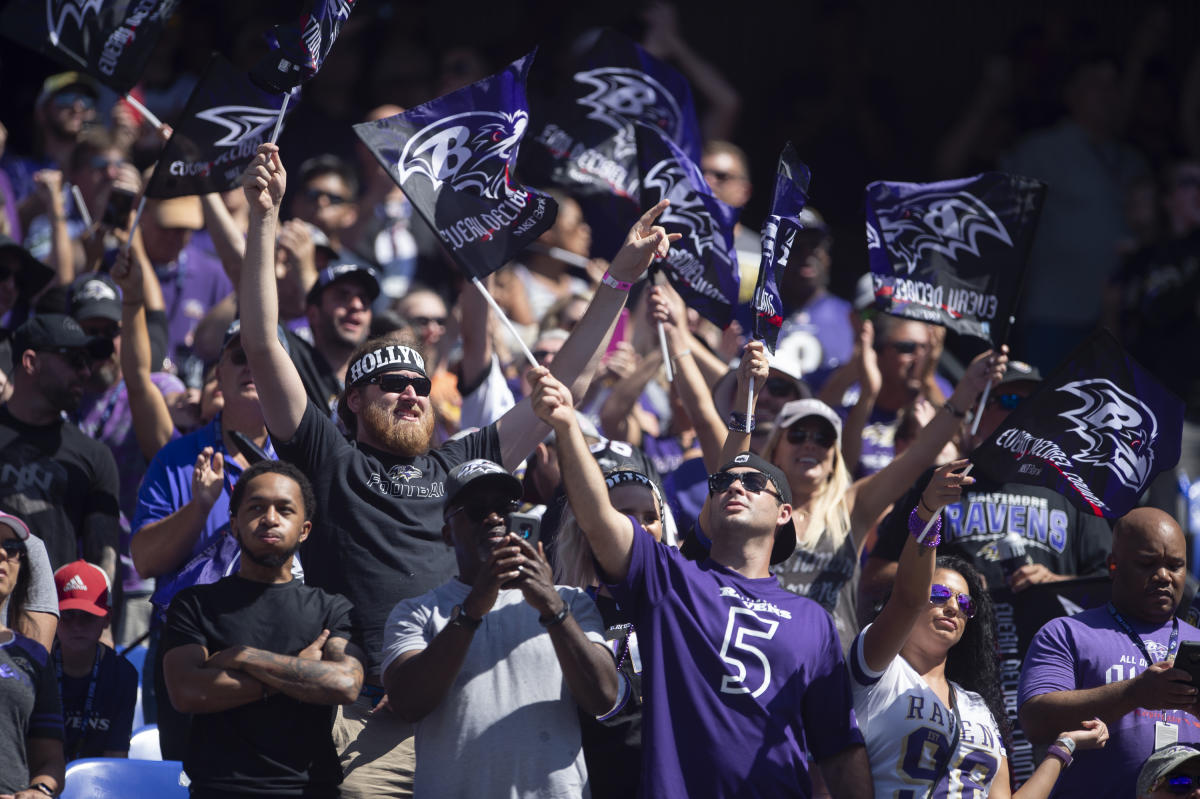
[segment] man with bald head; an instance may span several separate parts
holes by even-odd
[[[1200,640],[1200,630],[1174,616],[1182,599],[1186,572],[1186,546],[1184,534],[1173,517],[1157,509],[1146,507],[1133,510],[1116,523],[1108,566],[1112,579],[1112,600],[1107,605],[1047,623],[1035,636],[1026,656],[1020,683],[1020,721],[1032,742],[1046,745],[1060,729],[1079,729],[1083,720],[1099,717],[1107,723],[1112,735],[1107,748],[1077,752],[1081,764],[1064,772],[1056,786],[1055,797],[1133,796],[1140,764],[1155,750],[1175,742],[1200,742],[1196,688],[1186,672],[1171,666],[1181,641]]]

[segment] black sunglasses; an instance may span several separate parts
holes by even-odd
[[[87,367],[89,368],[96,359],[85,350],[73,348],[61,347],[63,348],[52,348],[41,351],[53,353],[64,359],[70,367],[77,371]]]
[[[91,158],[89,163],[92,169],[99,171],[105,170],[112,166],[119,166],[123,163],[122,159],[114,158],[108,158],[98,155]]]
[[[732,180],[748,180],[745,176],[735,174],[731,172],[707,168],[702,168],[702,174],[706,177],[710,176],[718,182],[723,183]]]
[[[901,354],[915,354],[920,349],[927,348],[927,345],[915,341],[907,340],[901,340],[897,341],[891,341],[886,344]]]
[[[345,197],[312,187],[304,192],[304,196],[309,200],[315,203],[319,202],[323,197],[332,205],[340,205],[350,202],[349,198]]]
[[[98,327],[84,327],[85,333],[90,336],[99,338],[103,338],[111,340],[117,338],[120,334],[120,327],[116,324],[111,324]]]
[[[820,429],[808,429],[800,427],[792,427],[787,430],[786,438],[788,442],[795,445],[801,445],[810,441],[823,448],[828,448],[836,444],[836,436],[831,431]]]
[[[774,397],[799,397],[799,391],[795,383],[785,378],[777,377],[768,377],[764,385],[765,392]]]
[[[68,108],[73,106],[77,103],[81,103],[86,111],[95,107],[95,99],[88,95],[77,92],[60,92],[52,98],[54,105],[60,108]]]
[[[446,515],[447,520],[461,511],[465,512],[469,520],[475,523],[481,522],[494,512],[503,517],[516,511],[519,507],[519,503],[515,500],[506,500],[496,501],[485,498],[480,500],[469,502],[456,508]]]
[[[428,397],[431,391],[431,380],[426,377],[413,377],[396,373],[387,373],[369,378],[366,382],[372,384],[378,385],[384,393],[404,393],[410,385],[418,396]]]
[[[422,328],[434,323],[440,326],[444,327],[446,322],[446,317],[442,316],[440,317],[414,316],[409,319],[410,323],[415,327]]]
[[[1195,788],[1200,787],[1200,776],[1184,775],[1179,774],[1168,776],[1156,789],[1164,789],[1173,794],[1178,795],[1185,795]]]
[[[710,495],[716,495],[729,490],[736,482],[740,481],[746,491],[754,493],[765,492],[781,500],[781,494],[767,489],[772,484],[769,476],[757,471],[748,471],[738,473],[730,472],[721,472],[709,475],[708,480]]]
[[[975,603],[969,595],[960,593],[954,593],[946,585],[935,584],[931,586],[930,603],[937,606],[945,605],[951,597],[955,598],[958,608],[969,621],[976,615]]]
[[[1020,405],[1024,399],[1021,395],[1013,393],[1006,393],[1004,394],[997,394],[989,396],[988,401],[988,406],[999,405],[1006,410],[1011,411],[1016,410]]]
[[[25,543],[19,539],[9,538],[0,542],[0,547],[4,551],[6,558],[13,559],[18,559],[24,556],[27,550]]]

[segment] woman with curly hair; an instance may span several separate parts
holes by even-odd
[[[962,487],[975,481],[962,471],[969,461],[957,460],[938,468],[909,519],[910,537],[901,556],[893,592],[876,619],[856,637],[850,657],[855,710],[867,747],[876,795],[1012,797],[1006,743],[1010,731],[1000,695],[993,606],[977,571],[962,559],[936,556],[942,522],[937,509],[960,498]],[[1101,748],[1108,739],[1107,727],[1100,719],[1084,722],[1084,729],[1063,732],[1029,780],[1014,795],[1020,799],[1042,799],[1048,795],[1075,748]],[[920,536],[928,520],[938,519],[923,540]]]

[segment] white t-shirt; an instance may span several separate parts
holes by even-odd
[[[504,589],[476,631],[459,674],[443,701],[415,726],[416,763],[414,797],[588,797],[589,791],[579,725],[578,708],[568,690],[550,637],[519,589]],[[382,652],[382,672],[403,652],[423,650],[448,623],[454,607],[464,602],[471,588],[455,578],[424,595],[400,602],[387,619]],[[604,647],[603,622],[592,600],[579,588],[556,587],[588,639]]]
[[[911,797],[921,799],[928,794],[931,780],[939,779],[932,796],[953,799],[974,799],[985,796],[1002,758],[1007,757],[998,727],[982,697],[951,682],[958,713],[947,707],[905,659],[898,654],[883,672],[868,669],[863,654],[863,641],[870,624],[856,638],[851,648],[850,661],[855,713],[865,739],[877,797]],[[958,727],[957,742],[946,771],[944,766]]]

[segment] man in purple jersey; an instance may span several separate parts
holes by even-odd
[[[815,762],[835,799],[872,796],[870,768],[852,707],[849,679],[832,619],[817,603],[784,590],[768,570],[773,550],[795,547],[790,488],[782,471],[757,455],[742,451],[710,478],[709,516],[705,527],[713,541],[710,556],[694,563],[648,534],[637,520],[615,509],[580,431],[569,392],[543,369],[538,369],[533,400],[535,413],[554,428],[567,496],[586,535],[601,577],[623,610],[633,618],[643,665],[642,796],[811,797],[810,763]]]
[[[1174,614],[1182,598],[1186,571],[1186,544],[1181,528],[1169,514],[1146,506],[1133,510],[1116,523],[1108,564],[1112,577],[1112,600],[1108,605],[1051,621],[1037,633],[1026,655],[1019,691],[1021,725],[1032,742],[1039,744],[1049,743],[1058,730],[1078,727],[1082,721],[1098,716],[1106,722],[1113,734],[1107,748],[1077,752],[1082,763],[1064,772],[1056,786],[1054,797],[1133,796],[1140,765],[1154,751],[1175,742],[1200,742],[1196,687],[1187,672],[1172,666],[1181,641],[1200,640],[1200,630],[1178,620]]]

